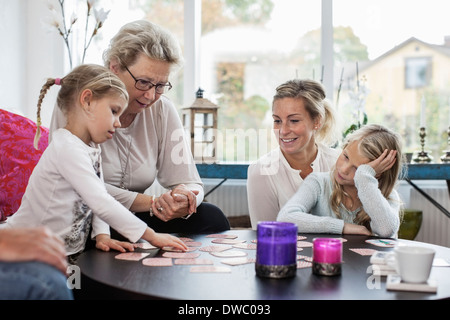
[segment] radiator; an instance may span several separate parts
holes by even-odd
[[[219,207],[227,217],[232,217],[249,215],[247,194],[247,190],[246,186],[247,182],[246,180],[231,179],[227,181],[208,195],[205,195],[223,180],[217,179],[204,179],[205,200]]]
[[[419,241],[443,246],[450,247],[450,219],[443,212],[438,209],[429,201],[416,190],[412,188],[410,192],[410,199],[409,208],[414,209],[422,210],[423,214],[423,218],[422,225],[415,240]],[[419,186],[421,189],[433,198],[445,208],[450,211],[450,199],[449,192],[446,185],[444,183],[442,187],[434,185],[435,186]]]

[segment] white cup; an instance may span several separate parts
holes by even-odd
[[[435,254],[435,250],[428,248],[416,246],[399,246],[394,249],[393,256],[395,260],[388,258],[388,263],[394,267],[404,282],[413,283],[423,283],[427,281],[429,277]]]

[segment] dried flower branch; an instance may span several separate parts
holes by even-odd
[[[367,79],[363,76],[360,81],[359,76],[358,63],[356,66],[356,79],[357,83],[356,90],[352,91],[349,91],[349,95],[352,106],[354,106],[353,113],[354,123],[350,125],[344,133],[344,137],[356,130],[360,128],[368,122],[368,118],[365,111],[366,99],[369,93],[366,83]]]
[[[51,19],[48,23],[51,27],[56,29],[63,39],[67,49],[69,58],[70,68],[73,69],[72,54],[69,38],[73,32],[73,27],[79,19],[74,12],[67,24],[66,19],[65,0],[58,0],[59,6],[59,10],[57,10],[50,2],[48,6],[51,13]],[[104,22],[107,18],[110,11],[105,11],[104,9],[96,10],[94,7],[97,1],[98,0],[86,0],[87,7],[86,22],[84,28],[84,42],[81,63],[84,63],[86,53],[94,37],[98,34],[98,30],[103,26]],[[93,11],[95,22],[92,32],[88,40],[90,16],[91,17]]]

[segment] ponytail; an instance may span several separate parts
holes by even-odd
[[[340,133],[340,122],[338,116],[331,103],[328,99],[323,99],[323,108],[324,114],[322,118],[321,128],[317,131],[316,137],[317,141],[321,142],[328,146],[333,146],[339,141],[341,136]]]

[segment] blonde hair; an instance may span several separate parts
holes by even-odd
[[[105,66],[109,67],[112,60],[115,58],[122,68],[132,65],[136,60],[139,54],[143,54],[149,58],[167,62],[171,64],[172,72],[181,67],[183,63],[183,59],[180,46],[175,37],[167,30],[157,25],[145,20],[138,20],[124,25],[119,31],[111,40],[108,48],[103,55]]]
[[[121,80],[113,73],[108,69],[100,65],[86,64],[77,67],[62,79],[57,79],[49,78],[41,89],[37,105],[37,129],[34,141],[34,147],[38,150],[38,144],[41,134],[40,125],[41,127],[41,117],[40,115],[42,102],[46,94],[51,87],[56,84],[62,85],[57,97],[57,105],[62,110],[65,115],[74,106],[81,93],[86,89],[92,90],[93,99],[99,99],[112,94],[116,94],[123,97],[128,101],[129,96],[125,86]]]
[[[321,126],[317,131],[315,136],[316,140],[330,146],[334,145],[338,140],[341,135],[339,132],[337,117],[331,103],[326,97],[324,86],[319,82],[312,80],[304,80],[295,79],[286,82],[276,88],[276,93],[273,99],[274,102],[280,99],[287,98],[302,99],[304,102],[306,110],[313,121],[320,120]]]
[[[370,161],[377,159],[385,150],[396,150],[396,160],[394,165],[388,170],[382,173],[378,178],[379,188],[384,197],[387,199],[395,187],[399,178],[405,174],[403,163],[404,163],[402,152],[402,141],[400,135],[389,129],[381,125],[371,124],[362,127],[346,137],[343,146],[344,150],[351,142],[357,142],[359,152]],[[335,166],[330,174],[333,187],[333,191],[330,200],[331,206],[336,215],[340,218],[339,207],[346,195],[341,185],[339,185],[334,177]],[[370,218],[363,208],[356,217],[354,223],[363,225],[370,230]],[[400,218],[402,217],[402,210],[399,214]]]

